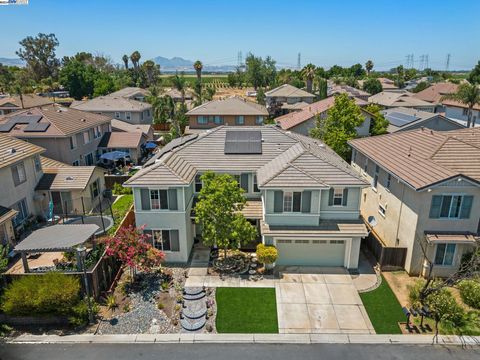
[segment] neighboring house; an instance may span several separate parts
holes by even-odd
[[[131,132],[129,133],[137,132],[141,132],[147,136],[147,140],[154,140],[154,130],[152,125],[146,124],[131,124],[124,121],[119,120],[115,119],[111,119],[111,126],[112,132]]]
[[[284,84],[265,93],[265,100],[267,109],[271,115],[280,115],[297,110],[305,105],[313,103],[315,96],[307,91],[297,88],[289,84]]]
[[[133,124],[152,124],[152,106],[145,101],[147,94],[146,90],[139,88],[134,88],[128,87],[105,96],[96,97],[90,100],[76,101],[73,102],[70,107],[76,109],[93,113],[105,115],[115,119],[121,120]]]
[[[433,113],[435,109],[435,105],[430,103],[414,97],[414,94],[405,90],[398,90],[396,91],[383,91],[377,94],[371,96],[367,99],[371,103],[378,104],[384,108],[403,107],[412,108]]]
[[[201,175],[208,171],[232,174],[244,190],[247,202],[243,213],[247,219],[257,226],[259,237],[258,241],[278,246],[279,256],[276,265],[297,265],[342,266],[353,269],[357,268],[361,238],[367,235],[366,227],[359,218],[359,208],[361,189],[367,185],[338,155],[325,145],[315,140],[301,135],[283,131],[274,126],[246,127],[221,126],[207,132],[174,140],[174,145],[169,144],[123,185],[133,189],[136,221],[137,226],[145,226],[144,231],[152,236],[153,245],[164,251],[168,262],[187,262],[195,239],[202,237],[202,226],[194,223],[194,205],[202,186]]]
[[[372,233],[377,242],[377,248],[406,248],[405,269],[412,275],[425,275],[429,268],[424,254],[435,263],[434,276],[445,277],[451,274],[457,269],[464,254],[472,251],[479,230],[480,208],[480,129],[467,129],[444,132],[421,129],[349,141],[353,149],[352,167],[372,185],[362,191],[361,215],[373,226]]]
[[[99,158],[98,147],[103,134],[110,131],[110,117],[99,115],[53,104],[16,112],[5,117],[0,120],[0,133],[7,134],[30,142],[46,149],[45,156],[75,166],[84,165],[88,166],[95,165]]]
[[[15,242],[15,235],[13,225],[13,221],[18,213],[16,210],[6,207],[0,205],[0,244],[5,245],[13,245]]]
[[[468,125],[467,124],[468,116],[468,110],[469,110],[467,105],[453,100],[444,100],[443,105],[445,109],[445,116],[453,120],[458,122],[464,126]],[[480,105],[474,105],[472,112],[472,121],[476,127],[480,126]]]
[[[315,102],[306,106],[300,111],[288,113],[279,117],[275,118],[275,122],[280,128],[298,133],[307,136],[309,135],[309,131],[316,126],[316,119],[318,115],[322,118],[326,117],[329,109],[334,105],[335,97],[333,96],[328,98]],[[357,129],[357,134],[360,136],[368,136],[372,117],[370,113],[361,108],[362,113],[365,117],[365,121]],[[367,103],[360,99],[355,98],[356,105],[363,106],[367,104]]]
[[[455,121],[451,120],[440,114],[422,111],[411,108],[400,107],[396,108],[391,108],[382,111],[385,117],[385,119],[389,121],[389,125],[387,129],[388,133],[417,129],[422,127],[438,131],[445,131],[463,129],[464,126]]]
[[[371,96],[371,94],[365,91],[346,85],[335,85],[333,82],[329,87],[327,91],[328,96],[332,96],[337,94],[341,94],[345,93],[346,94],[351,98],[357,98],[367,102],[369,97]]]
[[[103,136],[98,146],[100,154],[112,151],[120,151],[128,153],[130,156],[130,158],[134,164],[139,164],[143,157],[144,145],[148,139],[146,135],[142,132],[106,132]]]
[[[164,93],[162,93],[162,96],[168,96],[172,98],[175,102],[181,102],[182,100],[182,95],[180,91],[174,88],[172,88],[170,89]],[[191,91],[186,90],[184,93],[183,100],[188,101],[194,100],[193,99],[193,95]]]
[[[196,107],[186,113],[189,118],[189,129],[206,129],[215,127],[220,125],[239,126],[246,126],[263,125],[268,113],[267,109],[263,106],[238,96],[234,96],[223,99],[213,100]]]
[[[443,102],[442,97],[449,94],[455,93],[458,89],[458,85],[452,83],[444,82],[442,83],[435,83],[431,85],[427,88],[419,92],[414,94],[413,96],[424,101],[431,103],[435,105],[435,112],[437,113],[441,112],[445,112],[445,107],[443,106]]]
[[[40,106],[48,105],[53,103],[50,99],[36,95],[32,94],[23,94],[21,100],[20,96],[4,97],[0,99],[0,116],[24,109],[28,109]],[[23,107],[22,105],[22,101],[23,99]]]
[[[398,86],[396,86],[393,80],[386,78],[382,77],[378,78],[382,86],[383,91],[385,91],[398,90]]]
[[[44,174],[36,186],[37,198],[41,198],[41,208],[44,215],[48,214],[50,200],[53,205],[53,213],[61,215],[84,214],[89,212],[98,205],[102,198],[103,191],[105,187],[104,173],[103,169],[93,166],[72,166],[41,156],[41,162]]]

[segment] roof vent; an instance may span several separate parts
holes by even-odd
[[[9,149],[7,150],[7,154],[11,155],[16,153],[18,151],[14,148]]]
[[[87,119],[83,118],[82,117],[81,122],[86,122],[86,120]]]
[[[74,179],[74,177],[70,176],[68,176],[64,179],[67,181],[73,181]]]

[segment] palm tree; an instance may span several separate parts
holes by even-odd
[[[461,103],[468,106],[467,123],[467,128],[475,126],[475,119],[472,123],[473,107],[480,104],[480,89],[475,85],[466,83],[459,86],[457,92],[452,94],[448,94],[442,97],[441,100],[453,100]]]
[[[180,76],[179,77],[178,72],[173,76],[172,75],[171,80],[173,87],[181,93],[182,104],[184,104],[185,100],[186,80],[182,72]]]
[[[314,65],[310,63],[305,66],[302,70],[302,75],[303,77],[306,81],[307,92],[312,92],[313,78],[314,80],[316,69],[315,65]]]
[[[138,69],[139,63],[141,56],[139,52],[138,51],[134,51],[130,56],[130,60],[131,60],[133,65],[135,69]]]
[[[372,69],[373,69],[374,65],[373,61],[372,60],[368,60],[365,65],[366,70],[367,72],[367,76],[369,76]]]
[[[128,66],[129,58],[126,54],[124,55],[123,55],[122,59],[124,63],[126,71],[127,69],[128,71]]]
[[[196,72],[198,81],[201,81],[201,77],[202,73],[203,65],[201,61],[197,60],[193,65],[194,68]]]

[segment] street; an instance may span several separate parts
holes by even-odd
[[[1,344],[0,349],[0,360],[30,360],[47,359],[51,360],[62,359],[68,360],[72,359],[101,360],[167,359],[171,360],[190,359],[200,360],[205,359],[214,360],[221,359],[238,360],[242,359],[285,360],[302,358],[302,360],[335,359],[341,360],[404,359],[440,360],[449,359],[462,360],[480,359],[480,347],[464,349],[459,346],[454,347],[436,346],[390,345],[350,344],[315,344],[311,345],[279,344],[56,344]]]

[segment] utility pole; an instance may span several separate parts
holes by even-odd
[[[299,51],[297,58],[297,70],[300,70],[301,68],[301,54]]]
[[[239,68],[243,63],[243,58],[242,53],[240,50],[237,55],[237,64]]]
[[[447,54],[446,63],[445,70],[448,71],[449,71],[449,67],[450,63],[451,54],[449,54],[451,53]]]

